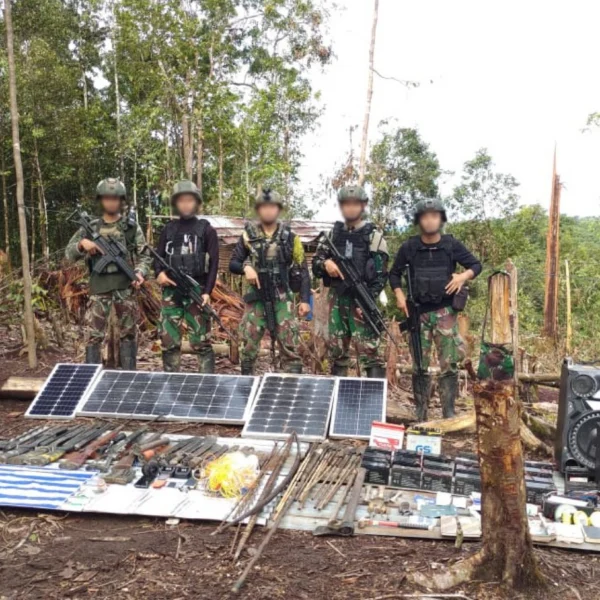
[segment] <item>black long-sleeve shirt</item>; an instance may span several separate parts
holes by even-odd
[[[461,266],[466,270],[472,270],[476,278],[481,273],[482,269],[481,262],[459,241],[455,238],[451,237],[452,246],[451,251],[453,271],[456,271],[457,264]],[[393,290],[402,287],[402,278],[405,267],[411,260],[410,246],[411,242],[408,240],[402,244],[395,258],[389,277],[390,284]],[[420,308],[425,312],[438,308],[451,305],[453,297],[449,296],[443,299],[442,305],[436,306],[424,305]],[[434,249],[438,247],[439,243],[427,244],[421,240],[422,247]]]
[[[208,265],[208,272],[204,278],[203,293],[211,294],[215,286],[218,272],[219,258],[219,244],[217,232],[210,224],[207,224],[204,230],[204,245],[209,258]],[[191,235],[195,234],[197,225],[194,218],[188,219],[180,219],[177,221],[178,233],[182,235]],[[166,258],[167,230],[165,226],[161,233],[156,251],[161,257]],[[154,267],[157,276],[163,269],[155,260]]]

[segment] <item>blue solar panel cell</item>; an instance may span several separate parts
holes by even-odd
[[[25,416],[35,418],[73,418],[78,405],[102,368],[98,365],[57,364],[45,384],[31,404]]]

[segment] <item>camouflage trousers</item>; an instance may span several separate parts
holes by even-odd
[[[292,298],[291,296],[283,296],[276,302],[275,311],[277,326],[277,335],[276,344],[279,349],[281,368],[284,373],[291,367],[302,367],[302,360],[297,350],[299,345],[299,333],[297,321],[294,314]],[[239,336],[244,342],[241,354],[242,360],[252,363],[256,360],[260,349],[261,341],[267,329],[264,302],[257,300],[246,305],[245,312],[239,328]]]
[[[99,345],[103,343],[106,335],[109,315],[114,305],[121,340],[135,341],[137,336],[138,302],[132,289],[125,289],[90,296],[85,317],[85,337],[87,346]]]
[[[466,349],[464,341],[460,335],[458,329],[457,312],[450,307],[445,307],[421,315],[421,341],[423,356],[423,368],[427,369],[430,365],[432,352],[434,345],[437,352],[441,374],[458,372],[458,364],[466,357]]]
[[[343,295],[339,296],[334,290],[330,290],[328,295],[329,311],[328,332],[329,330],[328,351],[330,361],[338,367],[348,367],[350,363],[350,351],[351,341],[355,342],[360,363],[363,368],[381,367],[383,363],[383,358],[381,350],[381,340],[372,330],[360,312],[355,302],[351,297]]]
[[[159,333],[163,352],[181,349],[182,339],[182,324],[187,326],[190,345],[195,352],[199,353],[208,352],[211,346],[210,333],[210,317],[195,303],[188,298],[182,297],[176,289],[165,287],[162,296],[161,318],[159,326]]]

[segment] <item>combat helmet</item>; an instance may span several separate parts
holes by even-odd
[[[364,203],[368,203],[369,199],[363,187],[358,185],[349,185],[343,187],[339,190],[337,198],[339,203],[343,203],[344,201],[352,199],[356,199]]]
[[[202,195],[195,183],[189,180],[182,180],[174,185],[171,197],[171,202],[173,206],[179,196],[185,194],[189,194],[195,197],[198,203],[202,203]]]
[[[439,198],[431,198],[420,200],[415,206],[413,214],[413,224],[418,225],[421,215],[427,212],[438,212],[441,214],[443,223],[447,223],[447,218],[445,206]]]
[[[281,208],[283,208],[283,199],[281,195],[276,191],[267,188],[260,191],[257,195],[255,199],[255,208],[265,204],[273,204],[277,205]]]
[[[117,178],[106,178],[99,182],[96,189],[96,198],[99,199],[104,196],[115,196],[125,200],[126,194],[126,189],[124,184]]]

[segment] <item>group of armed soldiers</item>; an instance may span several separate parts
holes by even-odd
[[[458,365],[465,356],[465,345],[458,331],[457,314],[464,306],[465,284],[481,272],[481,264],[458,240],[442,232],[447,219],[443,204],[437,199],[419,201],[414,212],[414,223],[420,231],[401,246],[389,272],[389,250],[381,230],[366,219],[367,195],[362,187],[354,185],[341,188],[337,197],[342,219],[321,236],[312,264],[312,274],[328,288],[329,331],[328,350],[332,375],[347,376],[351,360],[351,348],[354,343],[362,372],[369,378],[386,377],[381,342],[387,327],[379,330],[369,312],[389,280],[399,309],[417,321],[417,343],[409,344],[413,358],[413,389],[418,421],[426,421],[432,382],[428,371],[433,345],[437,350],[440,366],[439,390],[444,417],[453,417],[458,388]],[[120,367],[135,371],[137,352],[137,291],[152,271],[163,291],[159,330],[164,371],[179,372],[183,329],[185,323],[191,348],[197,356],[199,373],[214,373],[215,357],[211,342],[211,294],[216,283],[219,264],[219,243],[217,233],[207,220],[200,217],[203,195],[193,182],[185,180],[176,184],[170,199],[175,217],[163,228],[156,251],[148,251],[142,230],[135,220],[125,213],[126,191],[122,182],[111,178],[100,181],[96,192],[102,215],[75,233],[65,251],[69,260],[85,259],[89,267],[89,303],[86,313],[86,363],[101,364],[101,350],[113,306],[118,321],[120,337]],[[245,277],[249,291],[244,297],[245,310],[239,331],[242,375],[253,375],[263,336],[269,331],[274,359],[278,347],[277,371],[302,374],[298,320],[311,312],[311,279],[302,241],[281,219],[283,200],[278,192],[264,189],[255,200],[256,219],[248,222],[232,253],[229,268],[231,273]],[[128,268],[106,259],[103,239],[120,247]],[[465,269],[458,274],[457,264]]]

